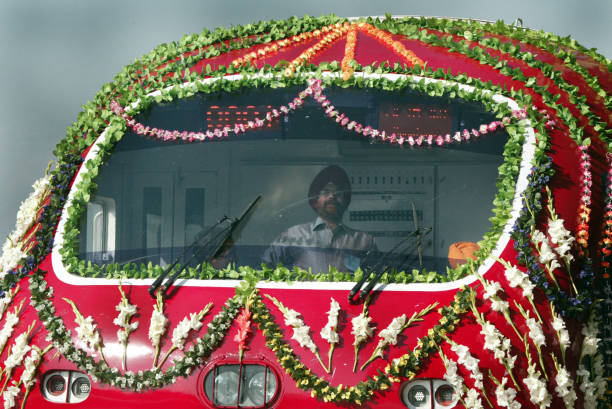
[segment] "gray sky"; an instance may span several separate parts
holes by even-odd
[[[447,16],[512,22],[519,16],[527,27],[549,31],[562,36],[570,35],[584,46],[598,49],[601,54],[612,58],[612,0],[503,0],[428,0],[424,1],[392,0],[304,0],[300,1],[260,0],[255,1],[157,0],[0,0],[0,144],[0,245],[13,228],[19,204],[31,191],[31,184],[42,175],[49,161],[53,159],[52,151],[87,101],[123,67],[161,43],[179,40],[183,34],[198,33],[205,27],[228,26],[262,20],[279,19],[307,14],[315,16],[332,13],[341,16],[383,15],[387,13],[405,15]]]

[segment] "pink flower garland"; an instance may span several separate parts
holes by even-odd
[[[336,109],[323,93],[320,79],[310,79],[308,87],[289,103],[267,112],[264,118],[256,118],[246,124],[240,123],[204,132],[173,131],[146,126],[138,122],[129,115],[120,104],[113,100],[110,105],[112,112],[124,119],[129,128],[139,135],[152,137],[166,141],[172,141],[181,140],[187,142],[203,141],[228,137],[230,133],[238,134],[263,127],[266,123],[282,116],[288,115],[302,106],[306,97],[310,96],[320,104],[327,116],[346,129],[368,137],[403,146],[405,143],[413,147],[430,146],[435,145],[440,146],[453,143],[471,140],[495,131],[499,128],[503,128],[512,121],[510,117],[505,117],[500,121],[494,121],[488,124],[482,124],[476,129],[458,131],[454,134],[438,135],[433,134],[416,137],[410,136],[405,138],[401,136],[358,123]],[[528,117],[525,108],[511,112],[516,119],[524,119]],[[555,123],[548,121],[547,127]]]
[[[588,152],[588,146],[579,146],[578,148],[581,153],[580,168],[582,173],[581,178],[582,187],[581,188],[581,194],[579,210],[579,221],[577,236],[577,241],[580,246],[580,255],[585,255],[588,248],[590,212],[592,179],[590,155]]]

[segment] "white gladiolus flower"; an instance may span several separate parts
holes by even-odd
[[[362,312],[359,316],[355,317],[351,320],[352,324],[352,329],[351,333],[354,337],[353,345],[358,345],[372,336],[374,328],[369,326],[372,318]]]
[[[509,303],[506,301],[496,298],[495,298],[491,300],[491,307],[494,311],[503,313],[509,311]]]
[[[189,317],[185,317],[176,327],[173,332],[172,337],[172,345],[181,350],[184,346],[185,341],[190,331],[197,331],[202,328],[201,318],[198,313],[191,313]]]
[[[565,405],[567,409],[572,409],[577,398],[577,396],[573,387],[573,382],[571,377],[565,367],[560,366],[557,371],[555,378],[556,385],[555,390],[558,396],[563,400]]]
[[[4,409],[10,409],[15,406],[15,400],[18,395],[19,395],[20,391],[19,386],[18,388],[14,382],[13,383],[13,384],[7,388],[6,389],[3,394],[4,404]]]
[[[475,387],[481,390],[484,390],[483,379],[483,375],[479,369],[479,360],[471,355],[467,346],[451,342],[451,350],[457,354],[458,358],[458,362],[470,371],[470,375],[474,382]]]
[[[509,283],[510,287],[520,287],[523,291],[523,296],[526,298],[533,298],[533,290],[536,286],[530,280],[527,274],[526,274],[516,267],[514,266],[510,266],[505,268],[505,276]]]
[[[397,338],[403,329],[406,322],[406,317],[404,313],[401,316],[394,318],[387,328],[379,332],[379,336],[386,344],[395,345],[397,344]]]
[[[486,284],[484,288],[485,291],[483,295],[485,299],[487,299],[494,298],[497,294],[498,292],[502,292],[502,290],[501,286],[499,282],[489,282],[485,281]]]
[[[598,349],[598,344],[600,340],[597,336],[598,329],[595,320],[591,319],[587,325],[583,327],[581,332],[583,336],[584,335],[582,351],[582,356],[591,355],[596,354]]]
[[[597,409],[597,400],[595,388],[595,384],[590,380],[590,372],[585,369],[583,365],[580,365],[577,374],[581,379],[579,388],[583,392],[584,400],[584,409]]]
[[[18,315],[19,313],[16,307],[15,311],[7,313],[4,326],[0,332],[0,351],[4,349],[8,340],[12,334],[13,330],[15,326],[19,321]]]
[[[322,338],[326,340],[331,344],[339,343],[339,336],[336,330],[338,326],[338,321],[340,306],[335,299],[331,298],[330,306],[330,310],[328,312],[328,321],[324,328],[320,332]]]
[[[575,240],[575,239],[567,229],[565,229],[563,219],[556,218],[555,220],[551,219],[548,220],[548,232],[551,238],[551,242],[557,245],[556,250],[560,256],[568,264],[573,260],[573,256],[571,253],[572,246]]]
[[[294,310],[290,309],[289,309],[284,313],[285,321],[285,325],[293,327],[303,325],[303,321],[300,317],[300,313]]]
[[[559,267],[561,266],[558,263],[556,254],[555,254],[550,245],[549,241],[546,239],[541,242],[540,252],[540,256],[539,258],[541,263],[547,265],[551,264],[554,260],[557,262],[556,266]],[[555,270],[551,266],[550,271]]]
[[[303,324],[302,321],[302,325],[293,327],[293,334],[292,339],[295,339],[300,345],[302,347],[306,348],[310,350],[314,353],[317,349],[309,334],[310,332],[310,327]]]
[[[540,231],[536,229],[536,230],[533,231],[531,235],[531,238],[534,243],[539,244],[547,240],[547,239],[543,232]]]
[[[569,333],[566,328],[565,322],[560,316],[553,312],[553,318],[552,325],[553,329],[557,332],[558,336],[559,343],[562,350],[566,350],[570,343]]]
[[[119,341],[123,346],[122,366],[124,370],[126,366],[127,352],[127,345],[130,333],[136,330],[138,326],[139,322],[130,323],[130,321],[137,311],[137,307],[130,304],[121,286],[121,281],[119,284],[119,290],[121,294],[121,301],[115,308],[120,314],[114,319],[113,323],[122,328],[117,331],[117,337]]]
[[[8,271],[17,267],[19,263],[27,254],[21,251],[22,244],[21,240],[35,220],[37,211],[40,203],[45,194],[46,188],[51,176],[46,176],[36,181],[33,185],[34,191],[22,202],[18,211],[16,225],[14,231],[9,235],[2,248],[2,254],[0,257],[0,279],[4,277]]]
[[[506,278],[509,282],[510,287],[515,287],[520,286],[526,274],[524,273],[519,269],[515,266],[510,266],[504,270],[504,273]]]
[[[28,344],[29,330],[19,335],[15,340],[15,342],[11,349],[10,353],[4,362],[5,368],[4,367],[5,373],[11,373],[12,369],[21,364],[22,361],[25,355],[29,352],[31,348]]]
[[[444,360],[446,371],[444,375],[444,379],[450,383],[454,388],[460,399],[463,394],[463,386],[464,382],[462,377],[458,374],[458,370],[457,363],[449,359]]]
[[[569,231],[564,227],[564,223],[563,219],[559,219],[553,220],[549,218],[548,221],[548,232],[550,236],[553,243],[558,244],[563,241],[573,241],[574,239]]]
[[[89,316],[85,318],[83,317],[78,317],[75,320],[78,325],[76,329],[77,334],[78,338],[87,344],[90,348],[94,349],[100,344],[101,340],[99,334],[97,330],[97,325],[93,322],[93,318]]]
[[[483,409],[483,405],[479,394],[475,389],[469,389],[464,399],[465,405],[466,408],[475,409]]]
[[[542,409],[549,407],[551,403],[552,399],[548,391],[546,382],[542,380],[539,371],[536,370],[534,364],[530,364],[528,368],[528,374],[527,378],[523,379],[523,382],[527,387],[530,393],[530,401]]]
[[[161,341],[161,337],[166,333],[166,328],[168,323],[168,319],[164,316],[163,310],[158,309],[157,306],[155,306],[152,313],[150,322],[149,333],[148,335],[151,342],[154,347],[158,347]]]
[[[24,370],[21,375],[20,382],[22,382],[26,388],[30,388],[35,382],[35,374],[41,359],[40,351],[37,347],[33,347],[30,354],[25,358],[24,363]]]
[[[529,335],[532,340],[536,346],[540,347],[546,345],[546,340],[541,326],[539,322],[533,318],[526,319],[526,323],[529,329]]]
[[[505,376],[495,390],[497,401],[500,406],[506,407],[510,409],[521,409],[521,404],[515,400],[516,394],[517,394],[516,390],[510,387],[506,389],[504,387],[507,382],[507,378]]]

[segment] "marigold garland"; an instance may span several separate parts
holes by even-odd
[[[311,32],[306,32],[294,35],[288,38],[277,40],[265,46],[260,48],[256,51],[253,51],[235,59],[230,63],[234,67],[238,67],[242,65],[251,63],[257,59],[267,57],[269,54],[277,52],[292,45],[295,45],[304,42],[313,38],[318,38],[322,35],[332,31],[336,26],[336,24],[332,24],[316,29]]]
[[[358,23],[357,26],[367,34],[373,37],[405,59],[411,65],[419,65],[422,67],[426,64],[411,51],[406,49],[402,43],[393,39],[390,33],[377,28],[370,24],[366,23]]]
[[[337,23],[332,29],[330,33],[326,35],[318,42],[303,52],[296,58],[290,62],[288,67],[283,72],[285,76],[292,76],[294,73],[297,67],[309,62],[319,53],[341,38],[350,28],[351,24],[347,22],[343,24]]]
[[[353,75],[354,71],[353,67],[351,65],[351,61],[353,61],[355,57],[355,52],[357,36],[357,30],[353,25],[348,32],[347,37],[344,56],[341,63],[341,67],[343,74],[343,78],[346,82]]]

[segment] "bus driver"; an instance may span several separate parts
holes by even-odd
[[[351,187],[349,179],[345,171],[337,165],[332,165],[325,168],[316,175],[310,186],[308,193],[309,204],[318,216],[313,222],[296,225],[283,232],[264,253],[263,260],[267,265],[273,267],[280,263],[287,267],[296,266],[306,270],[311,269],[313,273],[328,272],[331,267],[344,272],[354,272],[359,267],[370,252],[376,251],[376,246],[372,236],[364,232],[356,231],[342,223],[343,215],[351,200]]]

